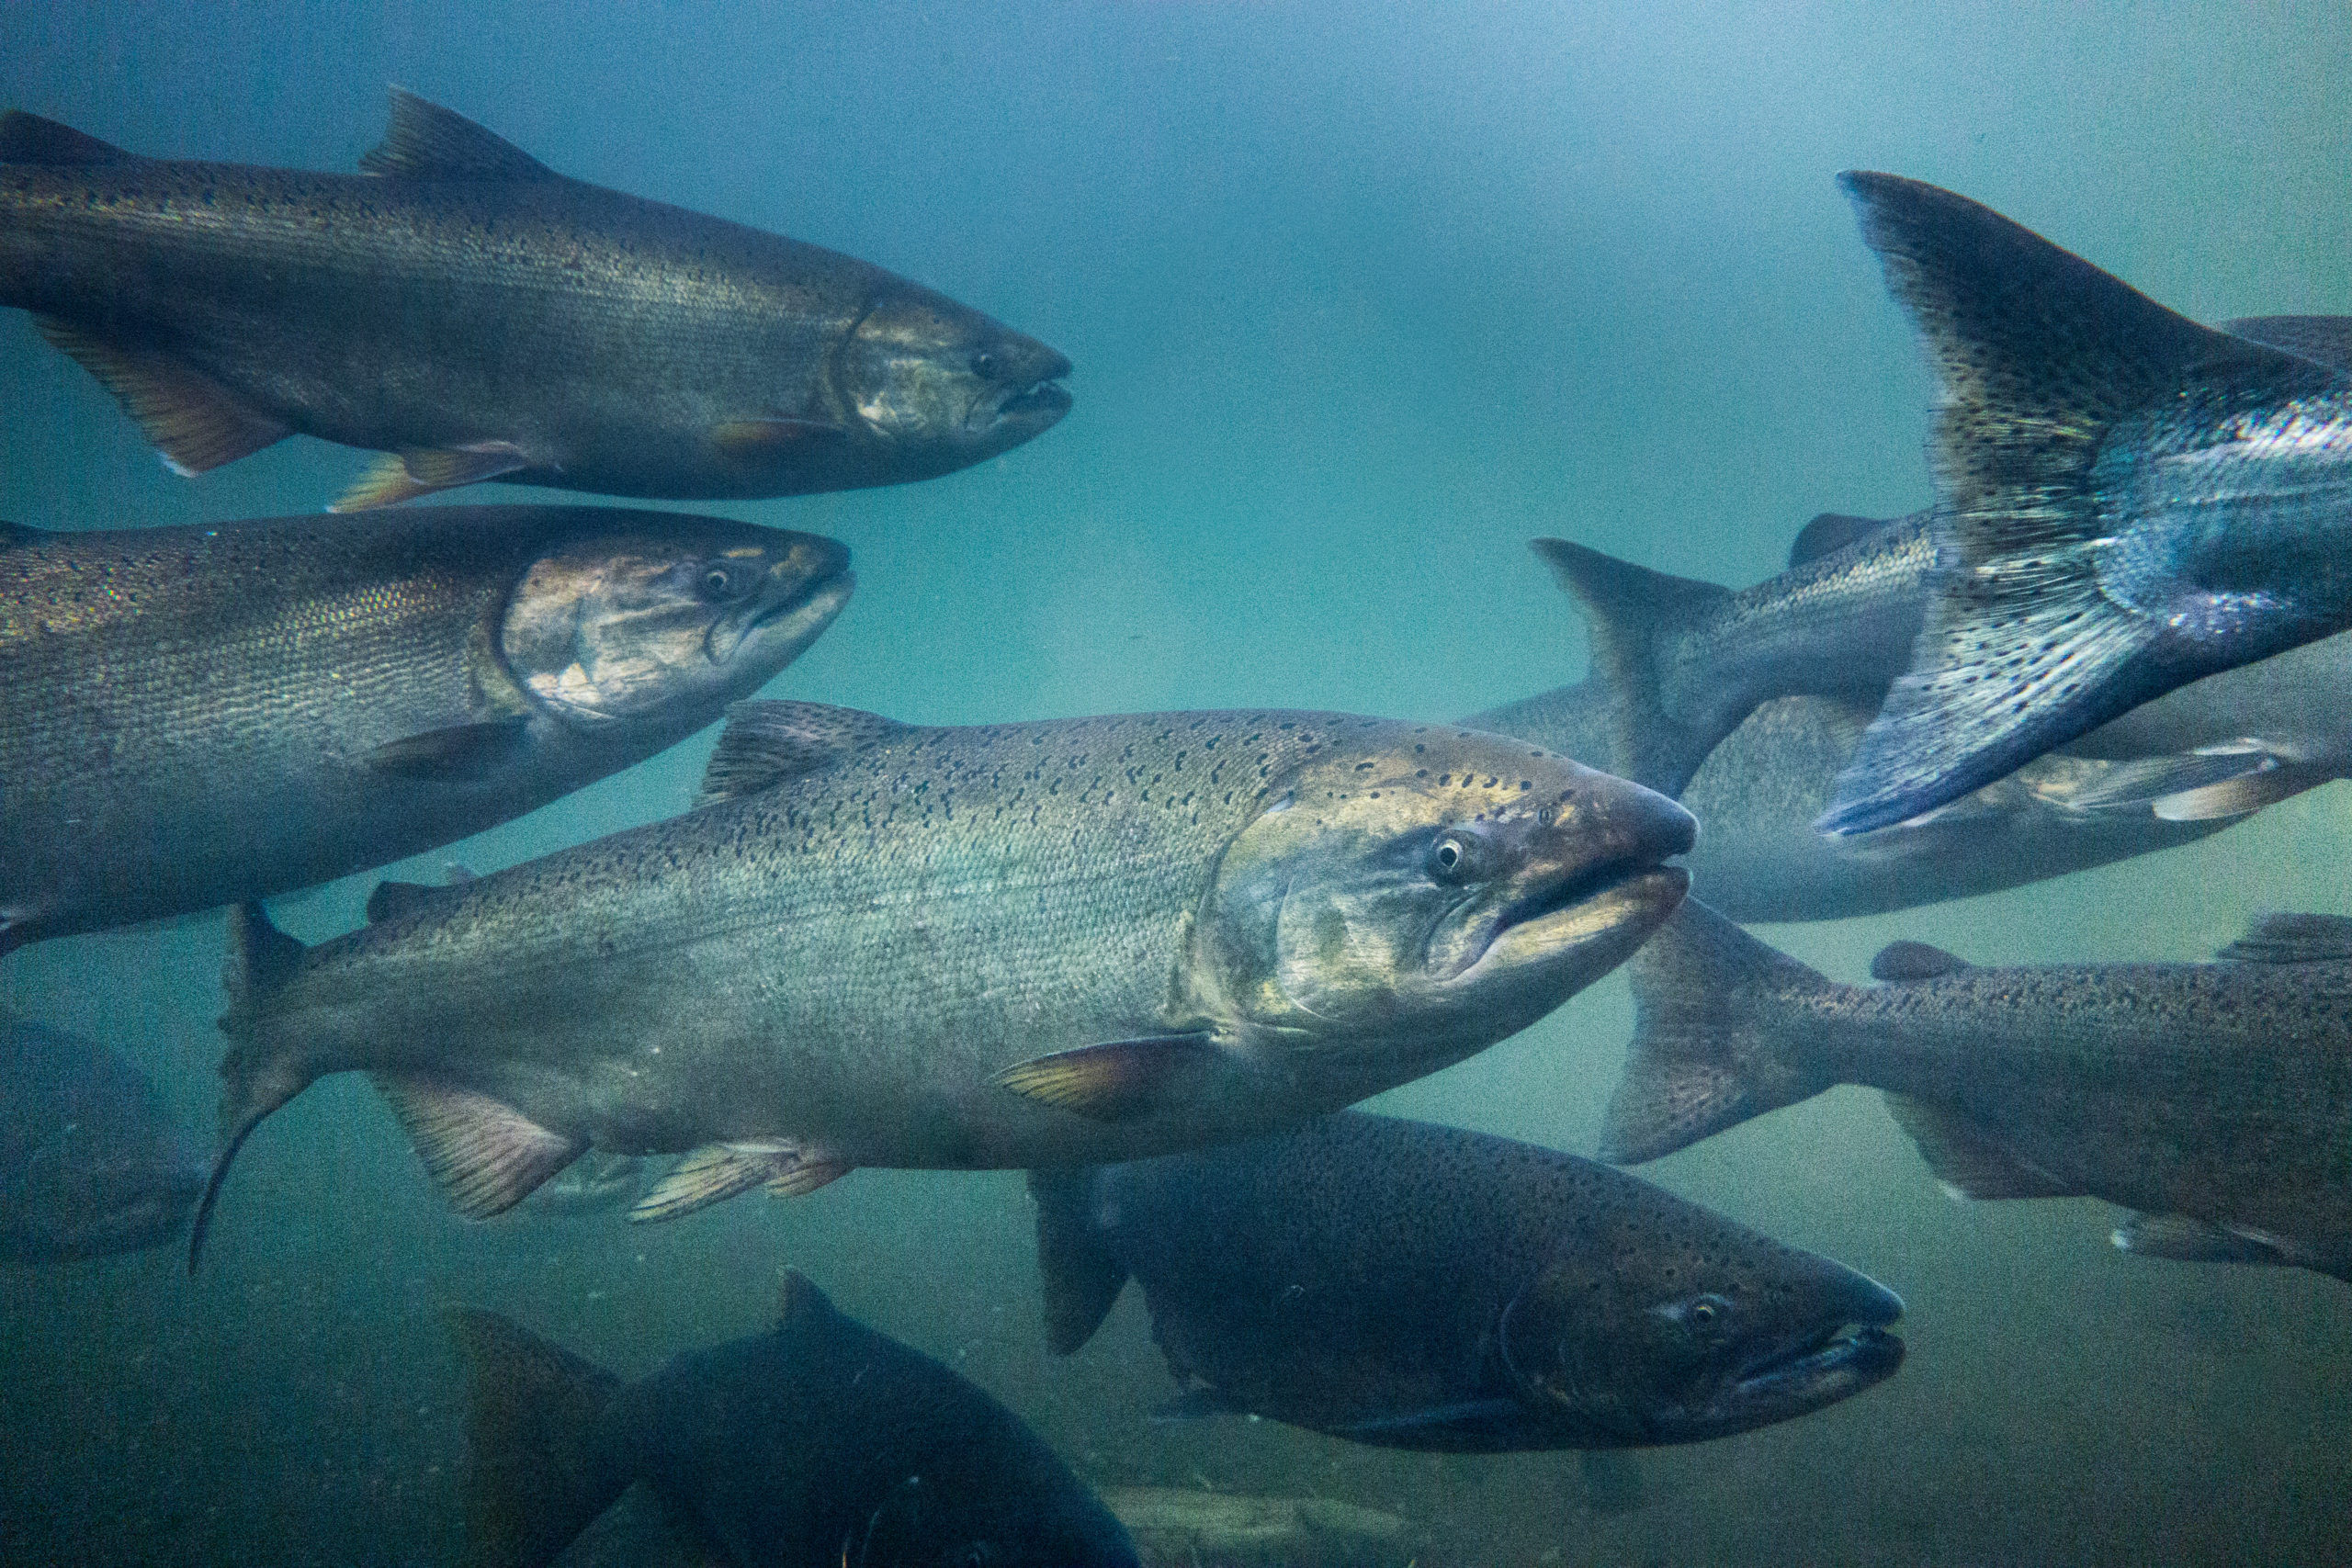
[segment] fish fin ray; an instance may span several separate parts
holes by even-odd
[[[360,759],[371,770],[423,782],[468,784],[482,782],[515,759],[524,747],[529,730],[529,717],[521,716],[447,727],[404,737],[376,747]]]
[[[1102,1043],[1040,1055],[998,1071],[989,1081],[1037,1103],[1069,1111],[1096,1121],[1117,1122],[1145,1116],[1160,1104],[1175,1081],[1195,1074],[1219,1058],[1219,1050],[1209,1032],[1199,1032]]]
[[[2352,918],[2310,913],[2274,913],[2258,917],[2240,938],[2222,949],[2216,957],[2232,962],[2281,964],[2352,962]]]
[[[377,176],[430,179],[498,179],[514,181],[552,181],[565,177],[473,120],[395,85],[390,88],[390,116],[386,141],[359,159],[361,171]]]
[[[115,398],[166,464],[183,477],[193,477],[260,450],[292,434],[291,426],[254,408],[213,379],[168,354],[112,344],[57,317],[36,313],[33,321],[45,339],[78,363]]]
[[[1914,319],[1939,384],[1932,455],[1939,497],[1934,526],[1940,559],[1910,671],[1897,680],[1818,827],[1843,835],[1901,822],[2003,776],[2031,758],[2176,685],[2185,671],[2206,672],[2191,636],[2107,597],[2098,571],[2103,521],[2092,468],[2114,423],[2197,385],[2275,395],[2335,385],[2334,374],[2274,348],[2201,327],[1984,207],[1936,186],[1878,173],[1839,176],[1894,295]]]
[[[782,1196],[814,1190],[844,1174],[851,1168],[845,1162],[813,1156],[793,1144],[758,1145],[720,1143],[704,1145],[688,1153],[630,1209],[628,1218],[636,1223],[654,1223],[674,1219],[764,1184]]]
[[[533,467],[533,461],[511,442],[495,441],[451,448],[411,448],[378,455],[363,473],[327,510],[339,513],[382,508],[435,492],[492,479]]]
[[[1721,585],[1660,573],[1566,540],[1537,539],[1530,544],[1586,615],[1593,665],[1611,692],[1611,772],[1670,795],[1679,795],[1708,753],[1745,718],[1753,703],[1711,702],[1708,712],[1687,720],[1672,712],[1661,651],[1680,631],[1732,601],[1733,592]]]
[[[712,427],[709,437],[712,446],[721,457],[736,463],[754,464],[763,459],[805,449],[812,443],[831,442],[849,434],[843,426],[830,422],[792,418],[773,417],[723,422]]]
[[[257,1036],[261,1005],[299,970],[306,946],[274,927],[259,901],[249,901],[231,909],[222,978],[228,1004],[218,1024],[232,1042],[219,1069],[223,1082],[220,1119],[224,1135],[191,1226],[187,1267],[192,1276],[198,1266],[217,1202],[234,1158],[257,1124],[308,1087],[314,1076],[284,1055],[266,1055]]]
[[[2293,1265],[2300,1261],[2274,1241],[2186,1215],[2133,1213],[2111,1233],[2111,1241],[2119,1249],[2141,1256],[2178,1260],[2279,1266]]]
[[[1793,1061],[1789,1046],[1761,1015],[1761,1004],[1772,997],[1824,990],[1831,984],[1804,965],[1768,946],[1695,899],[1687,899],[1626,965],[1637,1010],[1625,1066],[1604,1115],[1600,1158],[1631,1165],[1657,1158],[1767,1111],[1803,1100],[1828,1087]]]
[[[511,1208],[585,1151],[587,1141],[541,1126],[502,1100],[423,1076],[379,1071],[369,1077],[407,1131],[418,1155],[457,1213],[469,1219],[487,1219]]]
[[[1047,1342],[1052,1353],[1067,1357],[1083,1346],[1101,1326],[1129,1278],[1129,1271],[1111,1249],[1094,1224],[1093,1195],[1096,1173],[1091,1168],[1030,1171],[1029,1188],[1036,1205],[1036,1251]]]
[[[1944,1108],[1894,1091],[1882,1091],[1890,1113],[1916,1145],[1933,1176],[1955,1199],[1989,1200],[2082,1196],[2084,1189],[2030,1166],[1994,1142],[1984,1131]]]
[[[786,1199],[808,1195],[848,1175],[855,1167],[848,1161],[822,1158],[804,1158],[791,1168],[771,1177],[763,1183],[763,1190],[773,1198]]]
[[[0,112],[0,164],[65,166],[138,164],[148,160],[62,123],[21,110]]]
[[[1802,528],[1790,547],[1787,564],[1792,570],[1839,551],[1878,532],[1896,521],[1824,512],[1815,515]]]
[[[2243,318],[2224,322],[2222,330],[2234,336],[2259,343],[2346,375],[2352,375],[2352,316],[2289,316]]]
[[[725,727],[707,767],[696,804],[706,806],[757,793],[785,780],[817,771],[874,743],[910,728],[874,714],[818,704],[771,700],[744,700],[729,705]]]
[[[619,1378],[490,1311],[453,1306],[444,1310],[444,1323],[467,1368],[466,1561],[469,1564],[542,1568],[625,1492],[631,1476],[599,1450],[596,1427],[622,1386]]]
[[[2175,754],[2110,761],[2098,760],[2058,779],[2035,781],[2032,793],[2062,810],[2080,815],[2147,813],[2165,821],[2215,820],[2251,814],[2340,776],[2337,767],[2295,761],[2257,738],[2247,738]]]
[[[1874,979],[1885,982],[1910,982],[1938,977],[1968,969],[1971,965],[1952,953],[1922,942],[1905,941],[1888,944],[1871,960],[1871,972]]]

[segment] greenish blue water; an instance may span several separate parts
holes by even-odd
[[[468,3],[173,6],[97,3],[0,10],[0,98],[150,153],[343,169],[380,137],[388,80],[472,115],[567,173],[847,250],[939,288],[1069,354],[1076,412],[1033,446],[923,486],[712,508],[849,542],[861,588],[839,624],[770,690],[932,723],[1263,704],[1443,718],[1577,679],[1582,632],[1523,541],[1557,534],[1671,571],[1739,584],[1768,574],[1815,511],[1894,513],[1925,502],[1926,377],[1830,175],[1869,166],[1934,180],[1983,200],[2196,318],[2352,310],[2352,12],[2339,6],[1524,6],[1051,5],[721,7]],[[1795,1424],[1643,1459],[1645,1507],[1597,1513],[1572,1455],[1436,1458],[1367,1450],[1270,1425],[1145,1426],[1169,1388],[1133,1295],[1080,1357],[1052,1363],[1040,1342],[1027,1201],[1016,1175],[867,1172],[790,1205],[745,1199],[669,1226],[466,1224],[447,1215],[374,1095],[349,1077],[306,1094],[248,1147],[194,1283],[172,1253],[0,1276],[0,1551],[9,1561],[442,1563],[458,1551],[458,1378],[433,1313],[453,1299],[494,1306],[624,1371],[761,1325],[786,1262],[818,1278],[842,1307],[945,1359],[1014,1404],[1092,1480],[1319,1493],[1408,1513],[1442,1563],[2322,1562],[2352,1553],[2352,1290],[2309,1273],[2166,1267],[2116,1254],[2098,1203],[1949,1203],[1870,1095],[1846,1089],[1718,1137],[1644,1174],[1901,1289],[1911,1359],[1886,1386]],[[2345,786],[2333,784],[2194,847],[2007,894],[1885,918],[1763,932],[1841,978],[1897,936],[1992,962],[2202,957],[2262,908],[2350,912]],[[165,473],[99,388],[12,312],[0,320],[0,516],[55,528],[174,524],[311,510],[344,488],[360,456],[299,439],[192,482]],[[194,1125],[211,1126],[220,919],[28,948],[0,964],[0,998],[131,1051]],[[1386,1107],[1587,1150],[1630,1021],[1615,978],[1519,1038],[1387,1099]],[[491,868],[684,807],[707,738],[396,875]],[[356,925],[375,873],[277,903],[282,924],[311,941]]]

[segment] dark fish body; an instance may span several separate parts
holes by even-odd
[[[10,701],[0,708],[0,953],[26,942],[209,908],[303,886],[424,851],[514,818],[682,740],[780,671],[828,626],[851,592],[846,549],[830,539],[673,513],[574,507],[492,507],[69,534],[0,526],[0,664],[7,668]]]
[[[1978,969],[1920,943],[1895,943],[1873,963],[1883,987],[1838,986],[1749,937],[1703,906],[1687,905],[1631,965],[1638,1021],[1625,1075],[1611,1108],[1605,1143],[1610,1158],[1644,1161],[1840,1082],[1880,1088],[1940,1179],[1963,1197],[2096,1196],[2142,1213],[2117,1238],[2132,1251],[2296,1265],[2352,1280],[2352,920],[2309,915],[2270,916],[2212,962]]]
[[[368,927],[307,951],[248,910],[233,927],[222,1164],[258,1120],[324,1074],[369,1070],[464,1213],[496,1213],[590,1147],[625,1154],[693,1151],[634,1213],[663,1218],[759,1185],[804,1191],[855,1166],[1046,1167],[1166,1151],[1271,1129],[1437,1069],[1529,1024],[1620,962],[1680,898],[1690,818],[1664,798],[1517,741],[1453,728],[1337,715],[1274,712],[1148,715],[933,729],[809,704],[741,704],[718,748],[701,809],[445,889],[380,888]]]
[[[1826,698],[1791,695],[1764,703],[1711,750],[1679,796],[1702,826],[1698,843],[1682,860],[1711,905],[1734,919],[1768,922],[1840,919],[1905,908],[2007,888],[2194,840],[2224,828],[2233,818],[2169,820],[2128,799],[2174,784],[2145,780],[2126,764],[2053,754],[1924,818],[1863,835],[1832,838],[1814,827],[1871,716],[1870,708]],[[1617,697],[1603,681],[1592,680],[1487,711],[1464,721],[1600,765],[1611,760]],[[2118,801],[2111,808],[2092,809],[2083,803],[2101,792]]]
[[[1871,1385],[1900,1365],[1902,1344],[1882,1328],[1902,1312],[1894,1293],[1833,1261],[1781,1245],[1610,1168],[1519,1142],[1453,1129],[1348,1111],[1273,1138],[1124,1165],[1033,1175],[1049,1343],[1068,1354],[1089,1338],[1130,1276],[1142,1284],[1157,1339],[1191,1405],[1257,1414],[1373,1445],[1467,1451],[1634,1446],[1702,1440],[1800,1416]]]
[[[463,118],[396,90],[390,139],[353,175],[141,158],[28,115],[0,118],[0,302],[33,311],[47,334],[109,386],[175,468],[198,472],[295,433],[395,454],[345,500],[360,507],[487,478],[621,495],[683,499],[770,496],[893,483],[946,473],[1002,451],[1051,426],[1069,408],[1061,355],[965,307],[854,257],[561,176]]]
[[[1038,1437],[988,1393],[930,1358],[841,1314],[805,1277],[790,1275],[780,1321],[767,1333],[676,1356],[650,1378],[628,1384],[487,1311],[457,1311],[450,1324],[470,1367],[469,1568],[540,1568],[639,1482],[657,1497],[684,1556],[744,1568],[838,1568],[842,1562],[954,1568],[978,1562],[1014,1568],[1135,1568],[1137,1560],[1125,1528]]]
[[[2197,325],[1979,204],[1919,182],[1860,172],[1841,176],[1894,293],[1917,323],[1939,382],[1935,441],[1937,568],[1920,639],[1822,821],[1826,830],[1860,833],[1929,811],[2174,688],[2352,627],[2352,374],[2292,333],[2296,352]]]
[[[204,1160],[197,1146],[167,1114],[153,1086],[127,1057],[93,1041],[0,1014],[0,1260],[40,1264],[168,1245],[180,1235],[204,1188]]]

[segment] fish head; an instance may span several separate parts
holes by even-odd
[[[846,547],[822,536],[682,515],[657,523],[641,513],[639,521],[566,540],[532,561],[502,608],[493,634],[499,661],[533,704],[575,729],[596,730],[635,720],[672,721],[684,714],[696,728],[727,702],[749,694],[797,657],[836,617],[854,587]]]
[[[1818,1255],[1791,1247],[1640,1182],[1640,1197],[1597,1216],[1589,1230],[1561,1248],[1503,1314],[1496,1341],[1518,1394],[1589,1447],[1665,1445],[1726,1436],[1804,1415],[1874,1385],[1902,1364],[1904,1342],[1885,1330],[1904,1312],[1901,1298],[1868,1277]],[[1630,1184],[1637,1179],[1613,1171],[1607,1176]]]
[[[1682,900],[1689,875],[1666,860],[1692,847],[1695,819],[1667,797],[1515,739],[1442,727],[1391,726],[1352,741],[1343,728],[1300,763],[1268,781],[1258,815],[1227,845],[1194,931],[1194,967],[1233,1024],[1309,1034],[1327,1059],[1361,1051],[1392,1058],[1399,1047],[1454,1057],[1525,1026],[1623,961]]]
[[[101,1257],[170,1244],[183,1234],[206,1185],[210,1163],[177,1126],[163,1121],[119,1123],[95,1113],[62,1125],[33,1153],[7,1208],[16,1212],[0,1218],[0,1255],[43,1261]]]
[[[864,436],[895,450],[904,469],[915,478],[945,473],[1010,449],[1051,428],[1070,410],[1072,398],[1058,382],[1071,372],[1070,361],[1051,347],[943,297],[911,288],[883,299],[862,318],[836,355],[834,395]]]

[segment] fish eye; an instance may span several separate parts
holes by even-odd
[[[974,355],[970,363],[970,368],[975,375],[983,378],[993,378],[999,367],[999,361],[996,355],[987,351],[980,351]]]
[[[1442,881],[1455,880],[1468,875],[1471,857],[1469,841],[1460,834],[1446,833],[1435,840],[1427,854],[1427,866],[1431,875]]]
[[[701,590],[705,598],[713,601],[723,600],[736,595],[741,590],[738,584],[738,575],[723,564],[714,564],[707,569],[701,580]]]
[[[1691,1326],[1701,1329],[1713,1328],[1728,1312],[1731,1304],[1722,1297],[1712,1294],[1702,1294],[1691,1303],[1687,1312],[1687,1320]]]
[[[1538,809],[1536,820],[1540,829],[1550,829],[1557,819],[1557,809],[1555,806],[1547,805]]]

